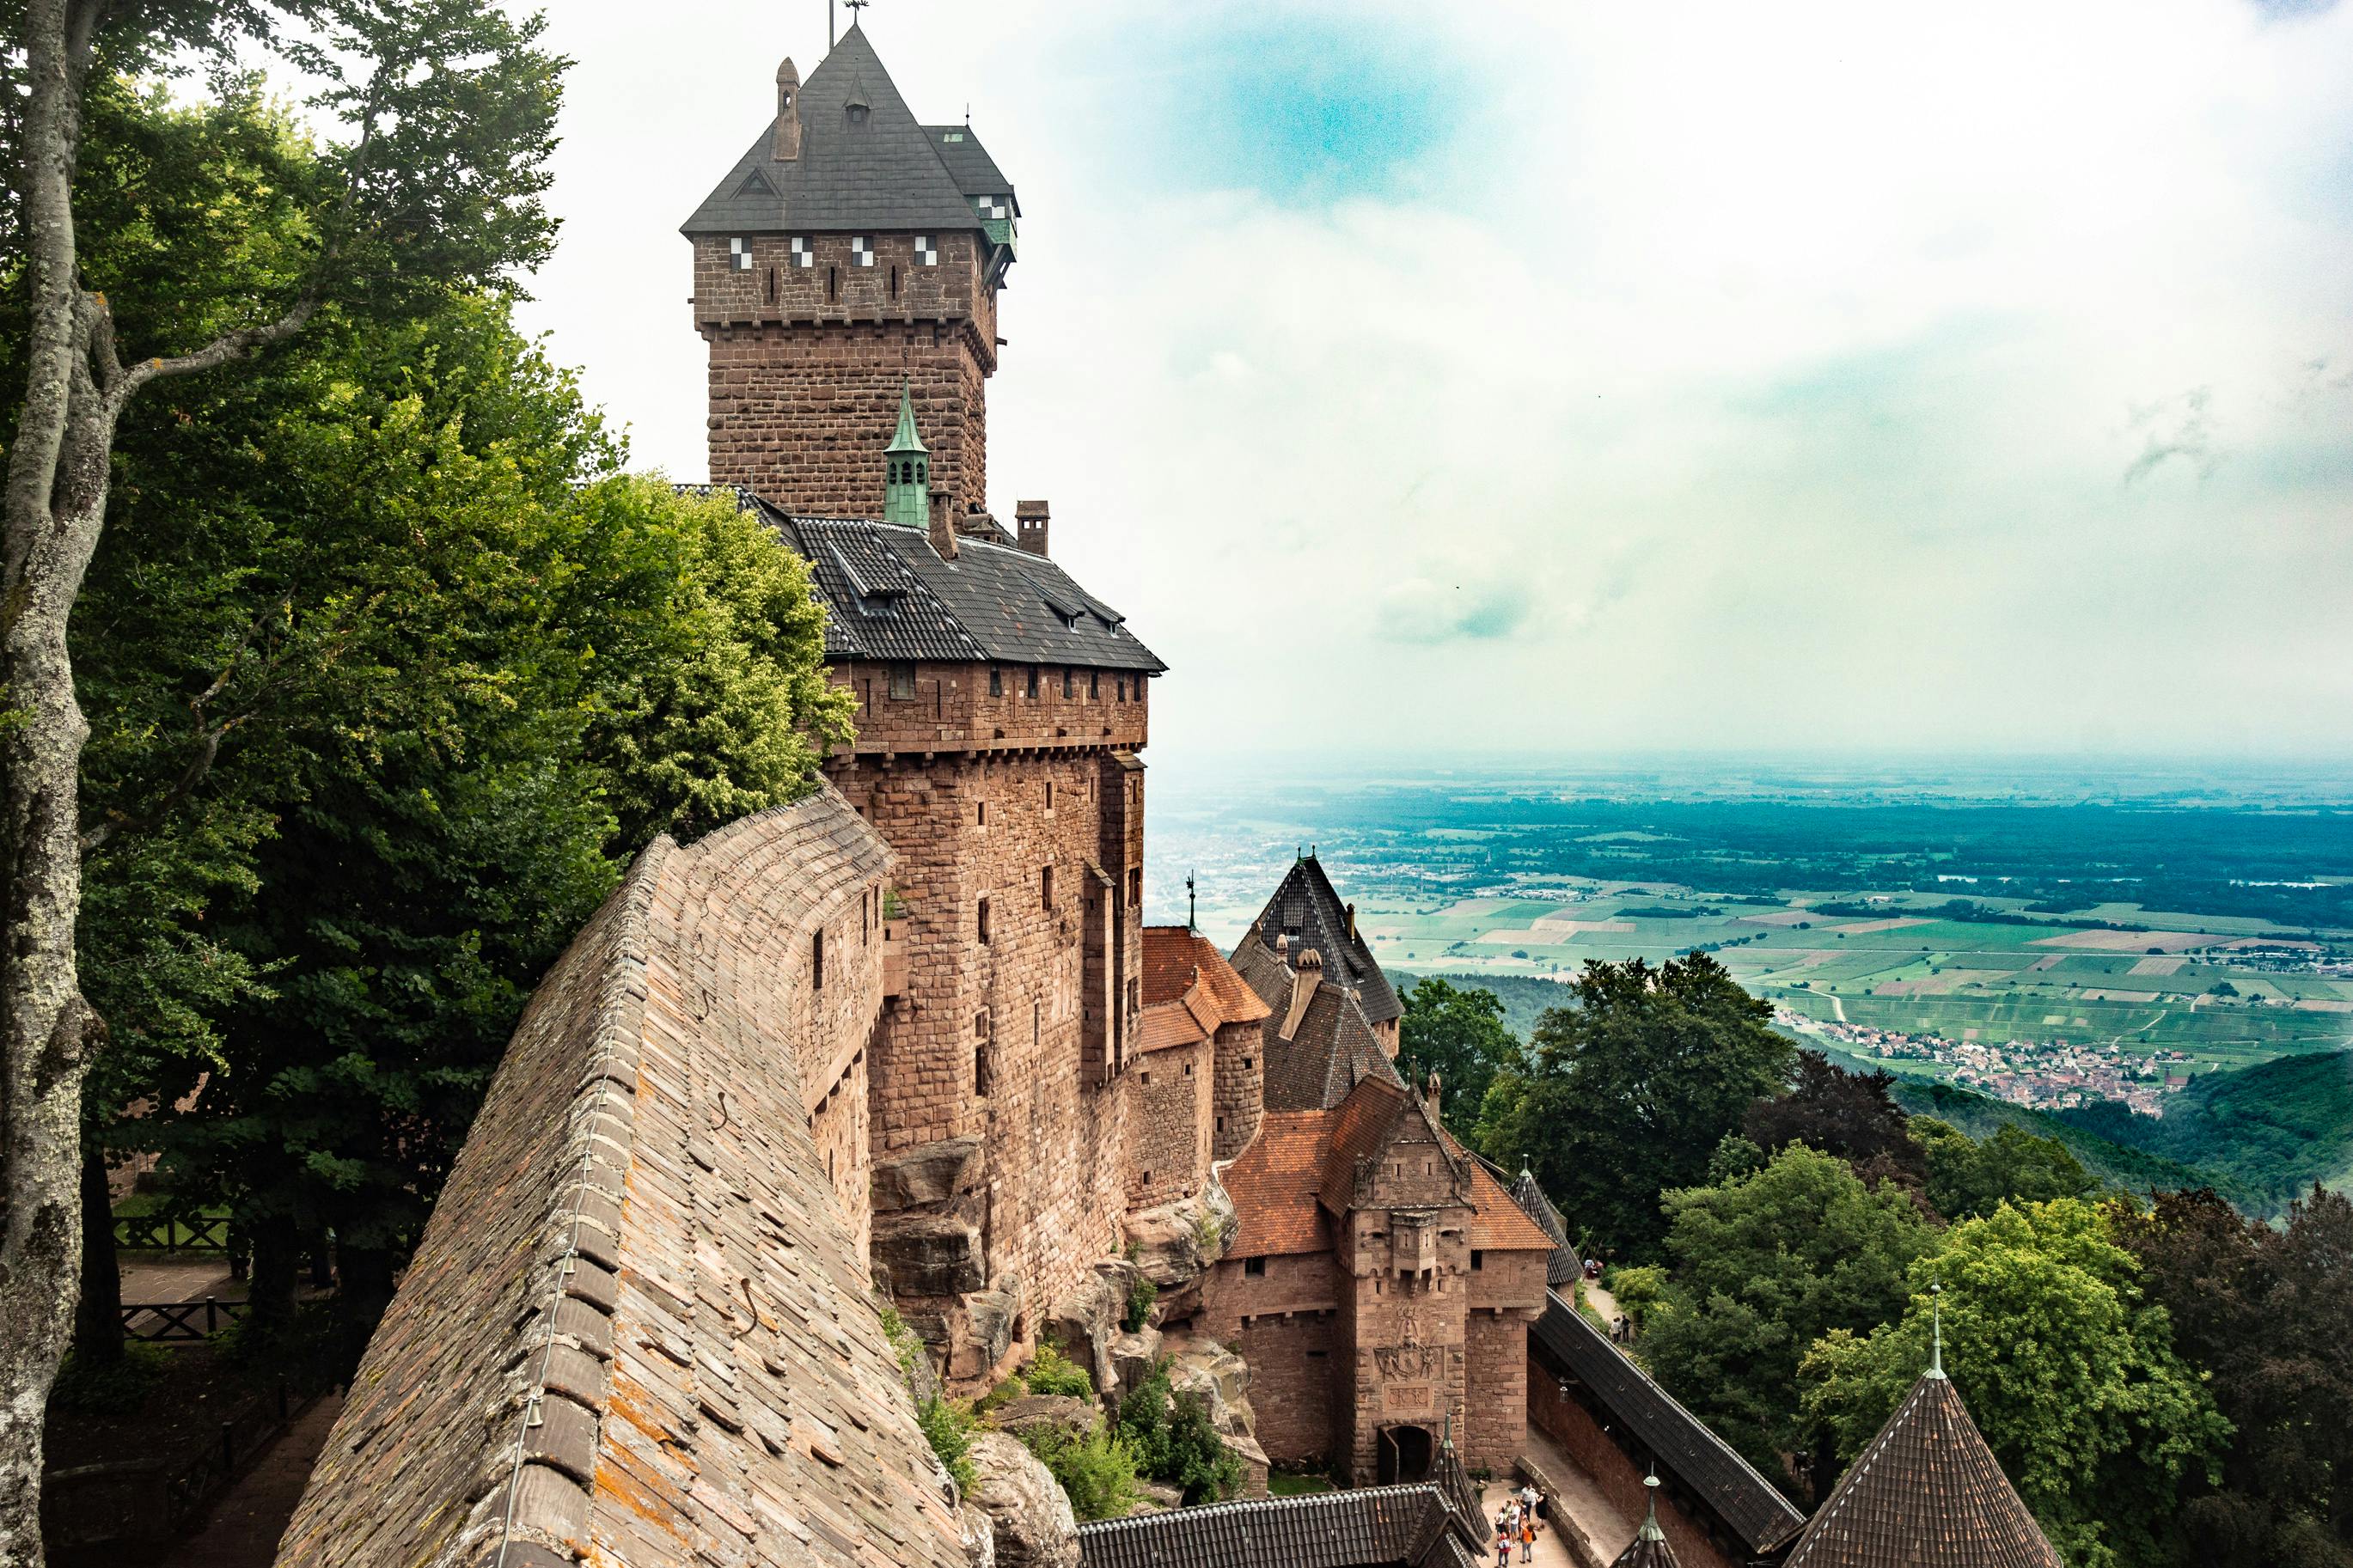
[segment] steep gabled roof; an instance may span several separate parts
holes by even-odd
[[[1767,1552],[1793,1538],[1805,1524],[1805,1518],[1733,1448],[1641,1371],[1556,1292],[1548,1292],[1546,1311],[1529,1331],[1531,1347],[1580,1381],[1634,1440],[1755,1552]]]
[[[1351,934],[1349,912],[1314,854],[1297,859],[1244,938],[1233,962],[1255,984],[1264,963],[1254,956],[1246,963],[1242,951],[1255,945],[1271,953],[1277,936],[1286,937],[1289,955],[1314,949],[1324,956],[1326,983],[1356,990],[1366,1017],[1377,1026],[1400,1017],[1403,1005],[1360,933]]]
[[[1082,1568],[1466,1568],[1483,1561],[1474,1531],[1481,1521],[1461,1520],[1444,1485],[1426,1482],[1411,1485],[1364,1488],[1297,1497],[1260,1499],[1145,1514],[1082,1525],[1079,1533]]]
[[[1012,216],[1018,217],[1018,205],[1013,195],[1013,186],[984,148],[969,124],[923,127],[947,169],[967,198],[999,198],[1010,205]]]
[[[787,546],[810,563],[813,580],[827,600],[827,656],[833,658],[1068,665],[1157,673],[1166,667],[1126,628],[1124,616],[1082,588],[1051,560],[1016,548],[965,537],[951,563],[934,551],[926,530],[870,521],[794,517],[762,500],[758,509]]]
[[[949,144],[917,122],[860,27],[853,25],[802,84],[797,104],[802,132],[798,157],[786,161],[774,158],[775,117],[771,115],[755,141],[681,227],[685,235],[865,230],[956,231],[981,228],[981,218],[945,156],[955,145],[960,171],[996,167],[974,142]],[[866,106],[860,120],[849,112],[853,102]]]
[[[1234,1204],[1238,1218],[1237,1233],[1223,1256],[1231,1258],[1326,1253],[1333,1244],[1329,1219],[1317,1199],[1329,1123],[1328,1114],[1320,1111],[1268,1113],[1263,1119],[1258,1135],[1225,1172],[1221,1182]]]
[[[1320,984],[1299,1015],[1294,1032],[1287,1040],[1277,1031],[1288,1019],[1287,1012],[1271,1012],[1266,1022],[1262,1101],[1269,1111],[1328,1109],[1338,1105],[1358,1083],[1375,1079],[1403,1089],[1403,1082],[1354,997],[1329,984]]]
[[[1947,1376],[1934,1370],[1925,1374],[1836,1486],[1787,1560],[1786,1568],[1876,1568],[1900,1563],[1907,1568],[2060,1568],[2061,1560],[2007,1479]]]
[[[1554,1250],[1547,1263],[1547,1285],[1557,1287],[1582,1278],[1583,1263],[1567,1235],[1565,1216],[1554,1205],[1531,1171],[1525,1166],[1517,1177],[1510,1177],[1501,1167],[1482,1158],[1482,1165],[1500,1182],[1508,1182],[1508,1193],[1516,1205],[1554,1242]]]

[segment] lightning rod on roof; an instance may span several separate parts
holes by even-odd
[[[1187,931],[1198,931],[1197,913],[1196,883],[1193,873],[1189,869],[1185,884],[1187,894],[1188,907]]]

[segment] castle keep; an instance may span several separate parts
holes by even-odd
[[[810,795],[682,846],[658,840],[537,987],[280,1549],[288,1568],[654,1568],[658,1564],[1103,1568],[1471,1568],[1489,1546],[1474,1468],[1606,1499],[1619,1533],[1577,1541],[1577,1561],[1714,1568],[1780,1561],[1861,1568],[2053,1562],[1937,1372],[1809,1528],[1778,1492],[1577,1314],[1570,1228],[1525,1172],[1515,1184],[1444,1130],[1441,1083],[1409,1083],[1396,1067],[1405,1008],[1319,860],[1299,857],[1229,959],[1190,926],[1145,927],[1145,763],[1151,685],[1166,668],[1116,611],[1054,563],[1045,501],[1019,501],[1009,531],[987,511],[985,399],[1017,212],[1011,187],[967,126],[918,123],[856,26],[806,80],[783,65],[772,120],[690,218],[694,325],[708,345],[711,478],[806,562],[825,609],[828,677],[855,696],[856,734]],[[970,1498],[934,1455],[910,1390],[980,1394],[1051,1340],[1106,1397],[1166,1364],[1244,1462],[1254,1500],[1074,1526],[1060,1488],[1006,1432],[977,1438]],[[1269,1460],[1326,1468],[1356,1488],[1320,1498],[1265,1499]],[[1924,1520],[1920,1498],[1967,1503]]]

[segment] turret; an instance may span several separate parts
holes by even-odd
[[[773,159],[781,162],[797,161],[801,153],[801,125],[798,110],[799,78],[793,61],[787,57],[778,67],[776,78],[777,107],[772,146]]]
[[[897,426],[891,443],[885,451],[884,521],[922,529],[929,525],[930,458],[918,433],[913,410],[911,387],[902,382]]]

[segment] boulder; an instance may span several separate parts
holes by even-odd
[[[1136,1482],[1139,1501],[1130,1513],[1136,1514],[1169,1510],[1183,1506],[1184,1489],[1174,1485],[1156,1481],[1139,1476]]]
[[[972,1293],[965,1299],[967,1331],[953,1347],[949,1373],[952,1378],[967,1379],[986,1377],[995,1370],[1011,1350],[1018,1310],[1018,1298],[1011,1291],[993,1290]]]
[[[1168,1371],[1172,1392],[1192,1392],[1205,1403],[1213,1427],[1228,1438],[1254,1436],[1255,1418],[1248,1398],[1251,1373],[1243,1359],[1214,1340],[1198,1337],[1175,1352]]]
[[[941,1140],[874,1161],[871,1173],[871,1205],[877,1215],[926,1205],[943,1204],[979,1184],[983,1167],[982,1142],[976,1136]]]
[[[1079,1436],[1087,1436],[1103,1426],[1104,1417],[1100,1408],[1088,1401],[1067,1395],[1030,1395],[1012,1400],[997,1408],[987,1417],[997,1429],[1018,1435],[1039,1426],[1059,1427]]]
[[[1040,1326],[1039,1342],[1052,1344],[1067,1359],[1087,1370],[1098,1392],[1107,1396],[1114,1393],[1118,1381],[1110,1349],[1125,1300],[1125,1282],[1131,1272],[1123,1261],[1099,1266],[1096,1273],[1055,1304]]]
[[[958,1520],[966,1568],[997,1568],[994,1529],[988,1516],[975,1505],[966,1501],[958,1510]]]
[[[1166,1293],[1193,1288],[1230,1243],[1239,1225],[1230,1197],[1213,1179],[1196,1195],[1131,1214],[1122,1227],[1137,1267]]]
[[[981,1290],[987,1281],[979,1231],[976,1227],[952,1216],[924,1214],[896,1214],[876,1217],[870,1248],[877,1269],[887,1269],[893,1289],[902,1295],[935,1298],[959,1296]]]
[[[1148,1325],[1135,1333],[1123,1333],[1111,1340],[1109,1350],[1110,1361],[1122,1388],[1133,1389],[1149,1375],[1161,1352],[1162,1337],[1160,1331]]]
[[[1246,1435],[1228,1435],[1225,1441],[1241,1460],[1245,1474],[1240,1495],[1246,1498],[1262,1498],[1269,1495],[1268,1479],[1271,1464],[1263,1448],[1253,1436]]]
[[[1076,1521],[1069,1499],[1044,1466],[1014,1436],[999,1431],[976,1436],[967,1453],[976,1478],[969,1498],[988,1518],[993,1531],[997,1568],[1078,1568],[1080,1554]]]

